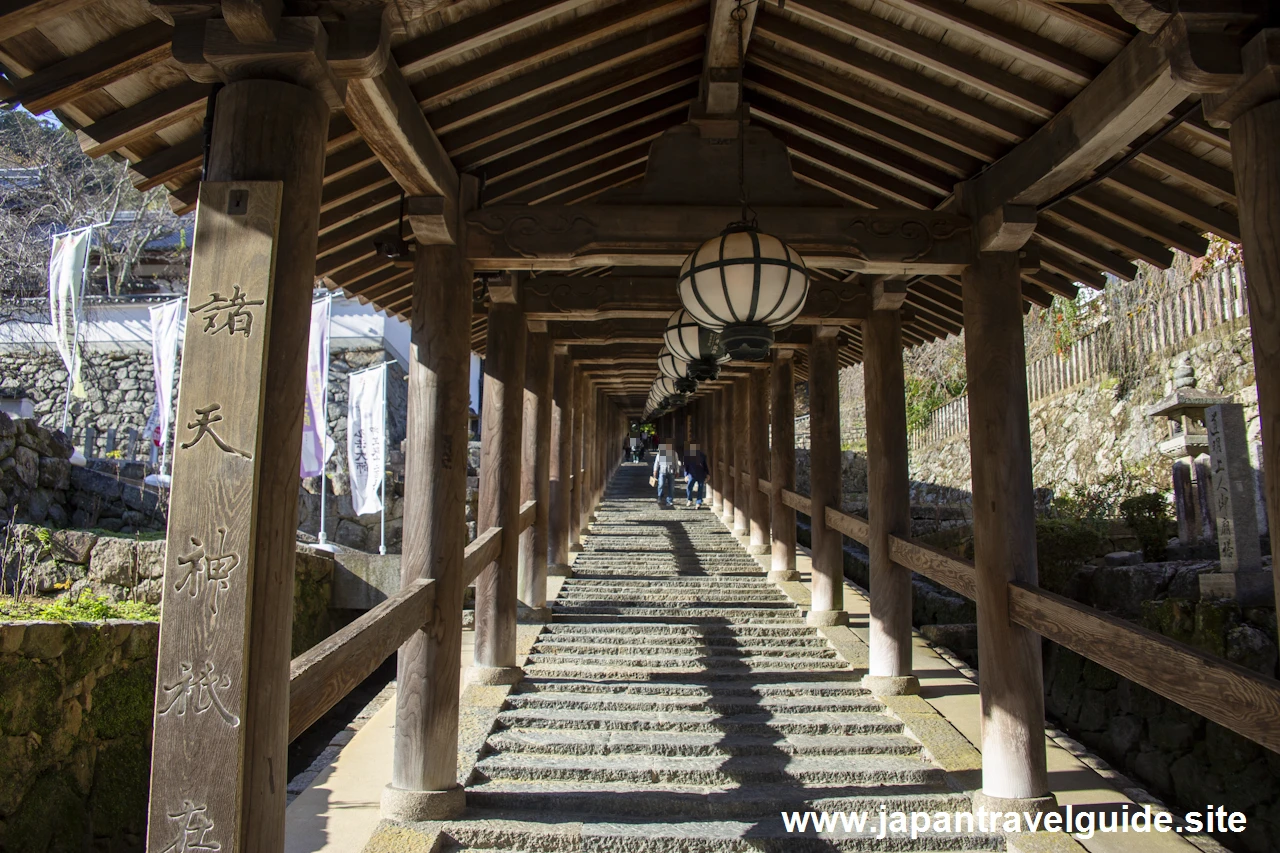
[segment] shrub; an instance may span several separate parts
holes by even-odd
[[[1104,543],[1104,525],[1096,519],[1065,517],[1052,518],[1036,518],[1037,551],[1040,586],[1055,593],[1066,595],[1070,593],[1070,581],[1083,564],[1097,555]]]
[[[1120,503],[1120,512],[1127,526],[1132,530],[1139,540],[1146,561],[1161,561],[1167,557],[1167,545],[1171,530],[1167,501],[1161,493],[1148,493],[1128,498]]]

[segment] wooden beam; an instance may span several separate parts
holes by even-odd
[[[471,55],[501,40],[538,31],[539,26],[566,15],[586,4],[587,0],[514,0],[466,17],[453,23],[433,30],[401,44],[393,50],[393,57],[406,75],[413,75],[445,62]]]
[[[419,107],[398,67],[390,63],[377,77],[350,80],[347,87],[346,113],[363,138],[407,195],[444,197],[450,206],[456,202],[458,187],[457,174],[446,152]],[[446,221],[454,219],[446,213]]]
[[[81,129],[85,138],[81,146],[85,154],[95,158],[127,146],[171,125],[203,114],[209,92],[209,85],[189,81],[110,114]]]
[[[598,156],[598,149],[583,166],[571,165],[569,169],[553,164],[523,175],[522,186],[493,199],[511,203],[534,204],[548,203],[571,204],[588,192],[603,190],[601,182],[607,182],[609,186],[616,186],[618,173],[642,175],[649,152],[651,137],[615,151],[602,158]]]
[[[143,192],[174,180],[180,176],[198,171],[203,161],[204,143],[201,134],[195,134],[134,164],[130,168],[135,176],[133,183],[135,188]]]
[[[97,0],[4,0],[0,5],[0,32],[5,34],[4,38],[8,39],[48,22],[74,14],[85,7],[94,4]]]
[[[711,0],[700,98],[696,110],[698,115],[725,117],[735,116],[739,105],[738,85],[741,75],[739,51],[745,56],[759,3],[739,0]]]
[[[1040,205],[1072,187],[1162,119],[1190,93],[1173,79],[1168,51],[1153,37],[1141,33],[1074,99],[1024,143],[1020,144],[976,180],[974,190],[978,207],[983,210],[1005,203]]]
[[[710,234],[717,233],[738,214],[734,208],[646,205],[537,206],[487,207],[468,215],[467,254],[477,269],[568,269],[602,265],[677,266]],[[955,214],[897,209],[873,211],[833,208],[784,208],[762,207],[758,210],[759,225],[803,254],[810,266],[885,273],[956,273],[969,262],[971,250],[968,220]]]
[[[13,80],[20,102],[30,113],[37,114],[59,107],[169,58],[173,28],[160,21],[152,21],[138,28],[119,35],[25,77]]]
[[[585,17],[568,29],[579,35],[568,46],[544,35],[518,42],[503,51],[429,78],[414,86],[414,95],[428,112],[433,127],[442,134],[487,117],[501,109],[536,95],[558,89],[639,57],[697,37],[706,29],[706,15],[694,6],[693,0],[643,0],[643,5],[618,4],[597,15],[609,20],[597,20],[597,16]],[[625,34],[607,41],[611,31]],[[579,50],[566,56],[567,47]]]

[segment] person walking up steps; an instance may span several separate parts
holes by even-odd
[[[701,508],[706,481],[709,473],[709,467],[706,454],[700,449],[698,444],[691,442],[683,460],[686,484],[686,507]]]
[[[673,479],[678,473],[679,461],[670,443],[664,443],[659,445],[653,468],[653,477],[656,482],[659,507],[665,508],[673,506]]]

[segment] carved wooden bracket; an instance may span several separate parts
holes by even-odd
[[[1242,63],[1242,72],[1232,87],[1220,93],[1206,94],[1203,99],[1203,108],[1206,119],[1216,126],[1225,127],[1245,113],[1265,103],[1280,99],[1280,29],[1269,28],[1261,31],[1247,44],[1241,53]]]

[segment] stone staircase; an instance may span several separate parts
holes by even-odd
[[[880,702],[860,687],[859,676],[780,591],[712,513],[683,508],[660,509],[651,496],[644,466],[624,466],[614,480],[569,579],[553,605],[553,618],[532,649],[524,678],[507,699],[467,786],[468,816],[439,827],[447,851],[694,851],[1004,851],[1004,840],[987,834],[921,835],[893,832],[880,839],[880,810],[965,812],[970,805]],[[782,811],[868,812],[865,830],[786,832]]]

